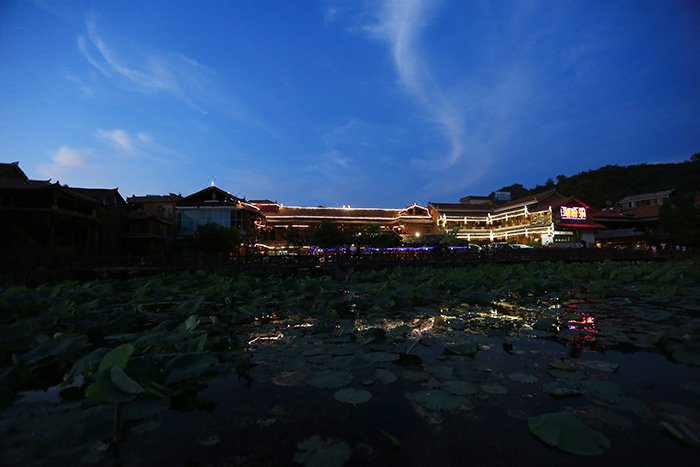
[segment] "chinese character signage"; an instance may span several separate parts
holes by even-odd
[[[566,220],[586,220],[586,208],[582,207],[570,207],[560,206],[560,215],[561,219]]]

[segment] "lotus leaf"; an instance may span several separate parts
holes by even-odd
[[[464,396],[476,394],[478,391],[478,387],[470,382],[455,380],[449,380],[451,381],[446,381],[440,386],[445,390],[450,393],[460,396]]]
[[[353,378],[352,374],[346,371],[340,370],[331,370],[327,369],[318,371],[312,374],[307,378],[306,383],[314,387],[324,389],[331,389],[343,387],[351,382]]]
[[[350,388],[346,388],[338,390],[334,393],[334,397],[337,401],[353,404],[358,404],[366,402],[370,400],[372,396],[371,392],[366,390]]]
[[[498,395],[505,394],[508,392],[507,388],[497,383],[485,383],[480,386],[481,390],[487,394]]]
[[[314,436],[297,444],[297,451],[294,455],[294,460],[306,467],[340,467],[346,464],[351,457],[352,451],[349,445],[344,442],[337,442],[333,443],[325,441],[318,435]]]
[[[98,369],[100,371],[114,367],[125,368],[129,359],[135,350],[135,346],[132,344],[123,344],[108,352],[102,359]]]
[[[165,379],[165,384],[170,384],[182,381],[199,376],[206,372],[213,364],[217,363],[216,357],[205,353],[189,353],[176,356],[165,364],[165,369],[168,374]]]
[[[451,394],[446,391],[439,389],[426,389],[411,393],[406,393],[406,397],[410,400],[429,410],[440,411],[450,411],[458,409],[466,400],[460,397]]]
[[[558,380],[564,381],[568,381],[573,382],[585,380],[587,378],[583,375],[575,372],[555,369],[549,369],[548,374],[552,376]]]
[[[364,368],[371,366],[373,364],[368,359],[363,356],[346,355],[348,356],[342,356],[334,357],[326,361],[326,365],[330,368],[337,369],[352,370]]]
[[[509,379],[513,380],[514,381],[525,383],[533,383],[538,381],[537,377],[533,375],[523,373],[519,373],[515,372],[517,373],[512,373],[508,375]]]
[[[199,444],[206,447],[213,446],[220,443],[221,439],[216,435],[211,435],[204,437],[200,438],[197,440],[198,444]]]
[[[579,368],[578,367],[569,362],[558,360],[548,361],[548,366],[554,369],[565,371],[575,371]]]
[[[363,356],[372,363],[379,363],[395,361],[399,359],[399,354],[395,353],[377,351],[375,352],[371,352]]]
[[[546,444],[572,454],[592,456],[603,454],[610,446],[610,441],[605,435],[591,428],[574,415],[568,412],[555,412],[532,417],[527,421],[531,433]]]
[[[445,353],[449,354],[472,357],[480,350],[475,344],[467,343],[462,344],[448,345],[445,346]]]
[[[98,397],[104,401],[110,403],[122,403],[132,401],[137,397],[137,393],[128,392],[121,389],[118,385],[113,382],[110,369],[105,369],[98,372],[94,383],[86,388],[86,397]],[[119,368],[115,366],[111,368]]]
[[[174,310],[177,315],[184,316],[190,316],[195,314],[200,307],[204,300],[204,296],[198,296],[190,300],[185,301],[179,304]]]
[[[609,373],[614,373],[619,369],[619,364],[604,361],[594,360],[589,360],[587,361],[583,361],[582,365],[592,370],[601,371]]]
[[[139,394],[144,392],[144,388],[127,375],[122,369],[117,366],[113,366],[110,370],[110,377],[113,384],[117,387],[126,393],[131,394]]]
[[[564,397],[572,397],[579,396],[583,394],[582,390],[566,386],[562,386],[560,382],[554,382],[543,385],[543,389],[551,395],[550,396],[563,398]]]
[[[389,370],[380,368],[376,370],[375,374],[375,378],[384,384],[391,384],[397,381],[397,375]]]

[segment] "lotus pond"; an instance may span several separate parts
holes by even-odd
[[[511,465],[524,462],[546,465],[587,465],[592,458],[605,465],[690,465],[700,451],[700,268],[695,260],[659,263],[538,263],[509,265],[487,264],[466,268],[400,268],[352,273],[344,282],[325,277],[264,277],[242,274],[226,276],[202,272],[126,280],[59,284],[34,288],[14,287],[0,290],[0,465],[205,465],[228,466],[293,465],[318,466],[367,465]]]

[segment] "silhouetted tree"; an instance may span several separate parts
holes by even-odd
[[[330,221],[326,220],[321,222],[320,226],[311,232],[309,236],[309,240],[311,244],[324,248],[339,246],[347,243],[350,239],[349,235],[342,231],[337,225]]]
[[[197,229],[197,244],[199,249],[206,254],[210,256],[220,256],[233,252],[237,252],[241,242],[242,235],[237,229],[227,228],[217,224],[211,223],[199,225]]]
[[[380,248],[386,248],[396,246],[400,244],[400,237],[392,231],[388,231],[382,230],[380,226],[375,224],[372,224],[361,227],[353,237],[353,242],[359,245],[370,246]]]
[[[287,246],[292,246],[299,247],[304,245],[306,239],[304,234],[301,230],[294,228],[290,228],[285,232],[284,237],[287,243]]]

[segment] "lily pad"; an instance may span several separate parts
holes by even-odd
[[[381,369],[376,370],[375,374],[375,378],[384,384],[391,384],[397,381],[397,375],[389,370],[379,368]]]
[[[333,389],[342,387],[350,383],[353,378],[352,374],[343,370],[331,370],[327,369],[318,371],[312,374],[307,378],[306,383],[314,387],[322,389]]]
[[[555,412],[532,417],[527,421],[531,433],[546,444],[572,454],[590,456],[603,454],[610,446],[610,441],[604,434],[591,428],[574,415],[568,412]]]
[[[165,384],[169,384],[182,381],[199,376],[206,372],[211,365],[215,364],[217,360],[214,356],[204,353],[189,353],[180,355],[167,362],[165,368],[168,373],[165,380]]]
[[[582,364],[586,367],[593,370],[606,372],[609,373],[614,373],[619,369],[619,364],[604,361],[594,360],[587,361],[583,361]]]
[[[334,397],[337,401],[353,404],[358,404],[366,402],[370,400],[372,396],[371,392],[366,390],[350,388],[346,388],[338,390],[334,393]]]
[[[347,355],[342,356],[337,356],[330,359],[326,362],[326,366],[330,368],[342,370],[354,370],[368,367],[372,365],[371,361],[363,356]]]
[[[553,360],[553,361],[548,362],[548,366],[554,369],[556,369],[564,371],[576,371],[578,368],[571,363],[570,363],[566,361],[557,360]]]
[[[444,353],[448,354],[472,357],[480,350],[475,344],[467,343],[463,343],[465,344],[445,345]]]
[[[123,344],[113,349],[104,355],[99,365],[99,370],[110,369],[108,368],[116,367],[124,369],[130,357],[135,350],[135,346],[131,344]]]
[[[574,372],[555,369],[549,369],[548,374],[552,376],[558,380],[565,381],[572,381],[570,382],[582,381],[586,379],[585,375]]]
[[[450,380],[443,383],[442,388],[448,392],[460,396],[464,396],[476,394],[480,390],[477,386],[469,382],[465,381],[454,380]]]
[[[438,389],[426,389],[411,393],[406,393],[406,397],[410,400],[429,410],[440,411],[449,411],[458,409],[466,400],[460,397],[452,395],[446,391]]]
[[[395,353],[378,351],[374,352],[370,352],[364,356],[367,360],[373,363],[390,362],[395,361],[399,359],[399,354]]]
[[[221,441],[220,437],[216,435],[211,435],[209,436],[203,437],[198,439],[197,442],[201,445],[206,447],[213,446],[220,443]]]
[[[498,395],[505,394],[508,392],[507,388],[497,383],[485,383],[480,386],[481,390],[487,394]]]
[[[110,370],[110,377],[113,384],[126,393],[133,394],[139,394],[144,392],[144,388],[127,375],[121,368],[117,366],[113,366]]]
[[[294,455],[294,460],[306,467],[340,467],[346,464],[351,457],[352,451],[349,445],[344,442],[334,442],[324,441],[318,434],[297,444],[297,451]]]
[[[538,381],[537,377],[533,375],[522,373],[512,373],[507,376],[511,379],[511,380],[524,383],[533,383]]]
[[[567,386],[565,386],[558,382],[554,382],[543,385],[543,389],[551,395],[551,396],[560,398],[567,397],[574,397],[582,395],[583,391],[579,389]]]

